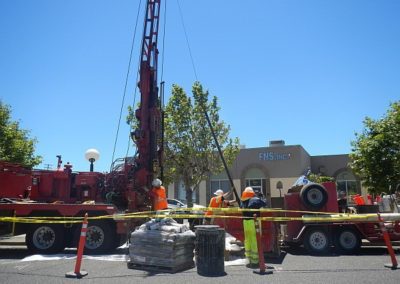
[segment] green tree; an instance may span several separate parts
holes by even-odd
[[[368,188],[371,193],[375,193],[388,192],[389,187],[395,188],[400,181],[400,100],[391,104],[389,109],[383,118],[375,120],[367,117],[364,121],[364,129],[362,133],[356,133],[356,140],[352,142],[352,152],[350,155],[351,161],[350,165],[352,169],[361,179]]]
[[[217,153],[217,149],[205,116],[205,110],[208,113],[217,138],[220,145],[223,150],[224,157],[228,165],[231,165],[239,152],[239,138],[233,139],[229,138],[230,127],[225,122],[221,120],[218,113],[220,109],[215,95],[209,102],[209,92],[203,90],[202,86],[199,82],[195,82],[192,88],[193,98],[188,97],[184,90],[177,85],[173,85],[172,94],[165,108],[165,158],[164,162],[165,168],[165,179],[169,181],[176,180],[182,181],[185,187],[188,206],[192,206],[192,195],[197,186],[201,181],[206,179],[210,173],[220,173],[224,168],[221,160]]]
[[[334,181],[334,178],[332,177],[320,175],[321,174],[310,173],[307,178],[308,178],[309,181],[316,183],[330,182]]]
[[[29,138],[29,130],[20,129],[19,122],[11,120],[11,106],[4,104],[0,99],[0,160],[17,163],[19,163],[27,167],[32,167],[40,164],[42,160],[41,156],[34,155],[35,150],[35,146],[37,142],[36,138]]]

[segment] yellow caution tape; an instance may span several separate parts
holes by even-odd
[[[204,216],[204,214],[194,213],[189,214],[190,209],[186,208],[183,210],[168,210],[156,211],[136,212],[124,214],[118,214],[98,216],[88,217],[88,220],[95,220],[112,219],[118,221],[126,221],[132,219],[156,218],[169,217],[167,218],[182,219],[214,218],[225,219],[243,219],[242,214],[232,215],[222,214],[216,214]],[[311,212],[311,215],[305,215],[296,217],[282,216],[265,216],[257,217],[257,219],[264,221],[278,222],[301,221],[305,223],[312,222],[344,222],[348,221],[355,222],[378,222],[374,219],[378,214],[340,214],[336,213],[328,215],[324,212]],[[82,223],[84,217],[53,216],[55,217],[0,217],[0,222],[37,224],[35,223],[44,224],[75,224]],[[245,211],[264,212],[307,213],[304,211],[300,211],[278,210],[272,209],[268,211],[264,209],[260,210],[252,210],[236,208],[227,212],[232,213],[240,213]],[[208,211],[216,211],[213,213],[218,213],[219,209],[214,209]],[[197,207],[191,210],[194,211],[199,211]],[[185,213],[178,213],[175,211],[185,211]],[[396,219],[390,221],[399,221],[400,218]]]

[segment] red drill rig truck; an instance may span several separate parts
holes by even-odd
[[[137,152],[134,157],[119,159],[113,164],[111,172],[107,174],[95,172],[72,172],[72,165],[66,164],[62,169],[60,156],[57,170],[32,170],[16,164],[0,161],[0,217],[59,217],[63,218],[72,217],[82,217],[86,212],[90,217],[108,215],[113,215],[120,212],[136,212],[150,210],[150,199],[144,188],[150,188],[152,179],[162,175],[162,156],[161,101],[157,81],[157,71],[158,55],[157,44],[160,15],[160,0],[147,0],[141,50],[139,87],[141,95],[140,106],[135,113],[138,123],[138,127],[131,135],[137,147]],[[66,247],[75,247],[79,239],[80,225],[72,223],[38,223],[0,222],[0,235],[9,235],[26,234],[26,246],[32,251],[42,253],[53,253],[62,250]],[[129,230],[135,224],[109,219],[89,220],[85,252],[103,252],[116,247],[124,241]]]

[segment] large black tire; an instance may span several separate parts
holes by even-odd
[[[328,195],[327,191],[322,185],[314,183],[308,183],[310,184],[307,184],[301,189],[300,193],[300,197],[305,207],[310,210],[315,211],[313,210],[318,210],[324,207],[326,204],[328,200]]]
[[[89,222],[86,235],[86,241],[84,251],[87,254],[97,254],[106,252],[116,247],[117,241],[117,236],[115,232],[115,226],[111,223],[104,220],[94,221]],[[75,234],[76,240],[75,244],[79,244],[79,238],[81,231],[80,225],[76,230]]]
[[[334,243],[336,251],[341,254],[354,254],[358,252],[361,246],[361,239],[360,235],[355,229],[348,227],[346,228],[342,228],[336,231],[334,238]]]
[[[36,253],[48,254],[52,253],[56,253],[61,251],[65,249],[64,235],[65,237],[64,229],[61,225],[45,224],[38,225],[34,225],[30,226],[27,232],[26,237],[26,244],[29,251]]]
[[[331,240],[328,232],[325,228],[320,226],[315,226],[317,227],[312,227],[308,228],[304,236],[303,240],[303,244],[307,251],[311,254],[315,254],[319,255],[327,253],[330,247]]]

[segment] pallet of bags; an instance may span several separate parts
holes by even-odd
[[[189,229],[188,225],[178,223],[173,219],[169,218],[165,218],[161,220],[154,219],[142,225],[133,232],[130,237],[129,253],[130,259],[128,263],[128,268],[173,273],[194,267],[194,242],[196,237],[194,232]]]

